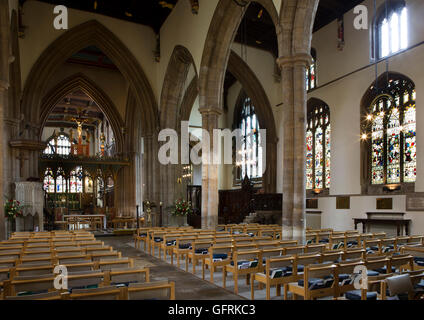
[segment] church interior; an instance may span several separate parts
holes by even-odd
[[[0,193],[4,194],[0,215],[0,300],[420,300],[424,300],[424,133],[419,124],[424,122],[424,72],[421,67],[424,48],[423,0],[178,0],[118,1],[96,0],[0,0]]]

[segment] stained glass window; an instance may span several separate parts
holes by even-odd
[[[57,137],[55,136],[50,139],[47,144],[47,146],[43,153],[46,154],[70,155],[71,145],[71,143],[69,137],[63,134],[59,134]]]
[[[52,170],[49,168],[47,168],[45,172],[45,174],[43,186],[44,191],[45,191],[48,193],[54,193],[55,191],[55,179],[54,179]]]
[[[371,132],[370,155],[371,153],[371,183],[376,185],[387,184],[394,184],[404,182],[415,182],[416,178],[416,120],[415,105],[416,93],[413,82],[403,79],[397,79],[393,78],[388,81],[386,88],[381,88],[380,93],[374,100],[369,110],[369,114],[366,116],[367,126]]]
[[[239,150],[239,155],[241,160],[237,163],[239,167],[238,179],[241,180],[247,175],[251,179],[257,179],[262,177],[262,155],[261,138],[259,132],[259,122],[256,115],[255,110],[250,98],[248,96],[244,99],[239,127],[242,132],[242,141],[241,150]]]
[[[308,122],[306,130],[306,189],[322,189],[329,188],[331,179],[330,171],[331,165],[331,135],[330,114],[329,107],[324,102],[313,99],[312,105],[308,102]]]
[[[71,171],[70,175],[69,184],[69,192],[72,193],[82,193],[83,191],[83,182],[82,168],[80,167],[76,167],[75,169]]]
[[[399,2],[394,5],[381,8],[383,12],[377,20],[377,36],[378,58],[383,58],[407,48],[408,44],[408,11],[404,4],[404,3]],[[383,4],[384,7],[387,4]]]
[[[60,167],[57,172],[56,179],[56,193],[65,193],[67,189],[67,183],[65,175],[62,169]]]
[[[312,61],[311,65],[307,68],[306,73],[306,87],[308,91],[313,89],[316,88],[316,53],[315,49],[312,49],[311,51]]]

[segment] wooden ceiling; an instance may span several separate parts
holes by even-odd
[[[178,0],[97,0],[39,0],[39,1],[56,5],[64,5],[69,8],[96,13],[123,20],[145,25],[152,27],[155,32],[159,33],[160,28],[174,7]],[[20,0],[21,4],[31,0]]]
[[[56,105],[49,115],[45,127],[68,128],[77,128],[77,125],[73,118],[84,119],[87,121],[83,126],[84,130],[96,128],[99,123],[104,120],[104,115],[96,103],[86,94],[82,90],[77,90],[62,98]]]

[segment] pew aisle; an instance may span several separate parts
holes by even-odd
[[[356,231],[308,230],[306,236],[306,244],[300,244],[295,241],[282,240],[281,227],[276,225],[240,224],[242,225],[220,225],[214,230],[197,230],[190,227],[176,228],[140,228],[134,236],[134,247],[205,280],[227,289],[247,299],[348,299],[352,300],[379,299],[404,299],[405,295],[394,290],[402,284],[403,288],[409,288],[406,298],[418,298],[424,289],[424,236],[415,236],[388,238],[385,233],[361,234]],[[368,287],[357,291],[353,283],[360,267],[367,267]],[[388,289],[382,294],[381,287],[391,285],[392,291]]]
[[[0,281],[1,299],[10,300],[106,300],[126,300],[175,299],[175,283],[167,280],[161,281],[150,281],[150,268],[134,267],[134,259],[122,256],[121,252],[117,251],[111,246],[105,245],[103,241],[97,240],[91,232],[81,231],[53,231],[51,232],[15,232],[9,240],[0,242]],[[57,277],[67,271],[67,281]]]

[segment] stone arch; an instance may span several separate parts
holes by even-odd
[[[112,127],[115,139],[118,154],[122,154],[124,147],[124,138],[122,132],[124,125],[123,121],[114,104],[104,91],[100,88],[90,79],[82,73],[78,73],[67,78],[52,88],[42,100],[40,112],[41,129],[45,126],[44,125],[47,120],[50,113],[58,102],[66,95],[78,89],[80,89],[96,102],[96,103],[105,115]],[[42,129],[40,133],[39,139],[41,139]]]
[[[188,49],[178,44],[174,49],[167,67],[161,94],[160,111],[160,120],[161,128],[173,129],[180,133],[181,129],[182,113],[182,102],[184,102],[185,92],[185,83],[187,79],[190,68],[193,65],[195,72],[194,80],[197,87],[197,72],[193,58]],[[177,193],[183,194],[183,185],[178,183],[177,180],[182,174],[182,162],[180,161],[178,165],[174,165],[170,164],[165,166],[161,166],[161,188],[162,198],[166,206],[173,204],[176,199],[173,199]],[[191,112],[191,106],[184,106],[184,114],[189,108]],[[193,90],[193,88],[188,89]]]
[[[181,116],[181,110],[178,105],[184,94],[184,84],[187,78],[190,67],[193,66],[195,71],[195,77],[193,81],[197,82],[197,72],[193,57],[192,56],[188,49],[178,44],[174,49],[169,62],[168,65],[161,94],[160,113],[160,123],[162,128],[171,128],[178,129],[178,121]],[[194,88],[190,88],[191,91]]]
[[[30,73],[26,82],[22,100],[22,109],[28,121],[39,124],[39,116],[41,104],[41,99],[45,92],[50,78],[71,55],[90,45],[95,45],[107,55],[113,62],[129,83],[134,92],[138,108],[143,115],[143,129],[147,132],[153,132],[157,127],[157,106],[153,91],[146,76],[141,67],[136,59],[126,46],[107,28],[97,21],[92,20],[74,27],[60,36],[45,49],[31,69]]]
[[[182,101],[180,111],[180,116],[182,121],[189,121],[189,120],[193,105],[197,97],[199,92],[198,87],[198,80],[197,78],[193,78],[191,82],[187,88]]]
[[[265,192],[274,193],[276,189],[277,155],[277,143],[278,141],[274,117],[272,110],[271,105],[263,87],[252,70],[250,68],[233,50],[230,53],[227,69],[241,84],[242,88],[251,99],[252,99],[259,122],[260,127],[267,129],[267,135],[266,140],[267,144],[266,149],[266,170],[263,176],[263,185]],[[235,110],[234,115],[235,117],[237,110]]]
[[[201,62],[201,67],[199,73],[199,97],[200,109],[209,110],[216,110],[219,114],[222,110],[223,88],[224,78],[231,47],[239,25],[243,17],[245,9],[237,4],[233,1],[220,0],[216,8],[208,31]],[[275,24],[279,49],[283,46],[276,8],[271,0],[258,0],[259,3],[267,10]]]

